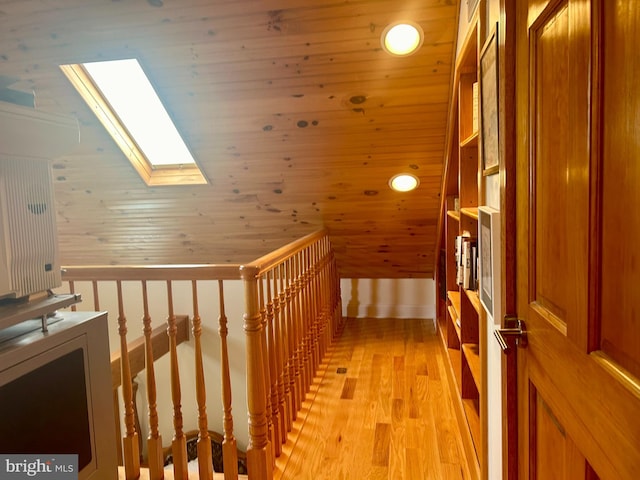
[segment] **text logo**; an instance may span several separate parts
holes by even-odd
[[[10,455],[0,454],[0,480],[78,480],[78,455],[63,454],[55,455],[12,454]]]

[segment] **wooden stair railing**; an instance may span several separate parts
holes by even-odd
[[[188,479],[183,413],[187,409],[197,413],[199,479],[206,480],[214,478],[212,463],[205,379],[209,377],[203,359],[210,345],[203,344],[202,329],[204,324],[213,325],[212,319],[201,317],[198,288],[201,282],[218,282],[218,332],[220,343],[220,368],[222,409],[224,480],[238,479],[237,449],[231,405],[232,398],[224,282],[242,281],[244,297],[243,329],[245,338],[248,443],[246,456],[249,480],[271,480],[276,458],[280,452],[329,344],[342,328],[340,283],[332,249],[325,230],[302,238],[246,265],[66,267],[63,276],[71,292],[83,290],[83,298],[93,298],[93,308],[98,311],[108,303],[117,317],[120,348],[120,378],[125,430],[123,438],[122,456],[126,478],[131,480],[140,476],[140,459],[139,432],[135,420],[136,407],[132,384],[133,377],[144,368],[148,416],[146,456],[150,479],[159,480],[164,477],[162,439],[158,419],[156,383],[158,372],[153,363],[165,352],[158,342],[158,326],[154,330],[148,291],[149,282],[166,282],[165,300],[154,300],[154,307],[166,303],[166,351],[170,357],[169,378],[173,411],[173,431],[172,448],[174,479]],[[178,344],[185,339],[180,327],[187,316],[192,321],[195,382],[195,405],[183,405]],[[139,304],[132,309],[141,311],[143,338],[128,344],[131,293],[139,289]],[[191,312],[175,312],[175,287],[176,282],[190,282]],[[104,289],[113,292],[113,287],[101,288],[103,284],[115,284],[115,300],[102,297]]]
[[[245,304],[244,327],[247,337],[247,381],[249,396],[249,426],[250,432],[247,458],[250,475],[252,464],[257,471],[263,471],[273,464],[274,456],[279,454],[287,436],[279,433],[281,427],[290,430],[316,372],[330,342],[343,326],[339,279],[331,246],[325,232],[319,232],[300,239],[241,268],[245,289]],[[278,426],[280,413],[290,415]],[[274,322],[279,326],[277,337]],[[268,477],[258,477],[269,479],[273,477],[269,472]]]

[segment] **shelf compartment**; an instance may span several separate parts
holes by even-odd
[[[456,346],[458,349],[461,342],[461,331],[459,323],[459,318],[456,314],[455,309],[451,306],[449,306],[448,309],[450,319],[450,323],[454,330],[456,334],[457,340],[457,344]],[[456,339],[449,338],[448,344],[450,348]]]
[[[466,293],[461,296],[459,315],[461,319],[462,329],[461,327],[462,343],[479,344],[479,315],[468,295]]]
[[[474,290],[470,290],[466,289],[464,291],[472,305],[477,313],[480,313],[481,304],[480,303],[478,292]]]
[[[456,313],[456,317],[460,319],[461,307],[461,296],[459,291],[451,290],[447,292],[447,294],[448,298]]]
[[[470,145],[474,140],[477,146],[478,140],[478,128],[479,124],[478,111],[478,91],[477,87],[478,79],[476,70],[472,68],[469,72],[461,73],[458,86],[459,106],[458,116],[459,128],[459,142],[461,146]]]
[[[447,351],[452,370],[455,378],[458,389],[460,392],[462,389],[461,364],[461,351],[452,348],[448,348]]]
[[[459,168],[459,204],[461,208],[473,208],[478,206],[478,148],[465,148],[460,150],[459,159],[460,163]]]
[[[445,248],[446,252],[445,256],[446,266],[446,290],[455,290],[459,288],[456,281],[456,270],[455,247],[455,237],[458,235],[460,226],[459,215],[456,211],[449,210],[447,213],[445,227],[446,231]]]
[[[480,356],[479,345],[475,344],[465,343],[462,346],[462,351],[467,362],[470,371],[478,392],[480,392],[481,382],[481,363]]]
[[[462,399],[462,402],[471,435],[478,457],[481,458],[482,447],[481,440],[481,434],[479,412],[479,403],[478,399]]]

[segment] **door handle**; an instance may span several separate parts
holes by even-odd
[[[527,347],[527,335],[525,322],[522,320],[512,316],[504,316],[504,324],[505,328],[494,330],[494,335],[501,349],[504,353],[508,353],[511,351],[510,347],[505,338],[510,336],[515,337],[517,347]]]

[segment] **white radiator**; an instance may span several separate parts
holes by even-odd
[[[56,215],[50,166],[48,160],[18,158],[14,159],[0,158],[0,257],[0,298],[9,297],[16,298],[58,287],[61,283],[61,276],[57,245]]]
[[[50,166],[50,160],[66,152],[79,143],[79,127],[76,118],[0,102],[0,298],[17,298],[55,288],[61,284],[61,275],[57,249],[56,215]]]

